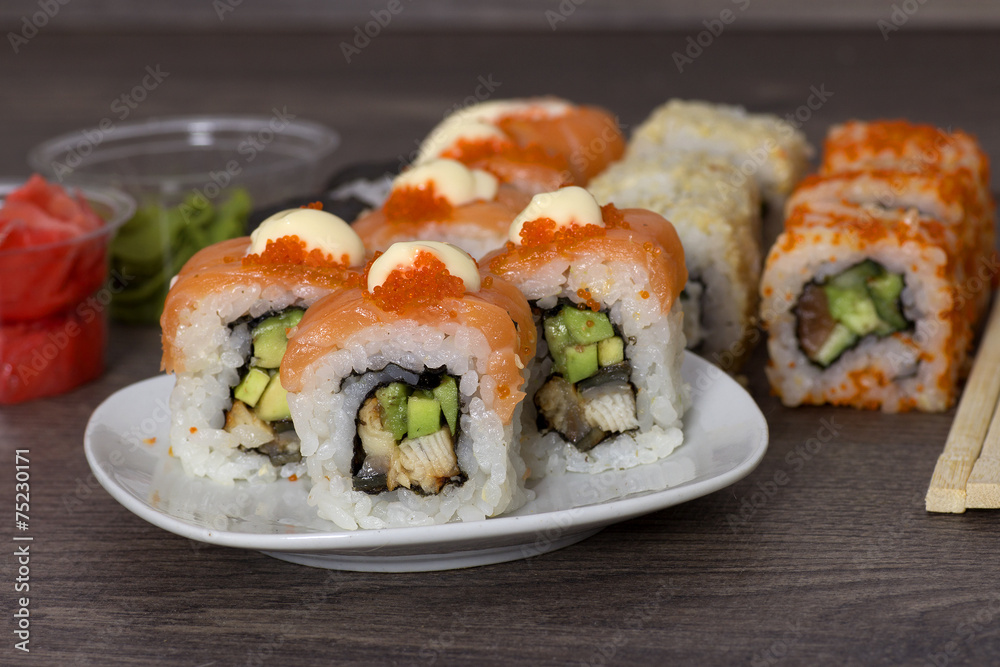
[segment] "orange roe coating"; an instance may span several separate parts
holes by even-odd
[[[524,223],[520,235],[523,246],[538,246],[550,243],[571,243],[586,238],[602,235],[604,228],[597,225],[580,225],[574,224],[564,227],[558,227],[556,222],[550,218],[544,217]]]
[[[349,265],[349,257],[345,253],[339,261],[318,249],[307,251],[307,244],[295,235],[281,237],[275,240],[268,240],[264,252],[257,254],[250,254],[242,259],[242,266],[286,264],[319,267],[333,267],[342,268]]]
[[[643,299],[648,299],[650,295],[648,291],[644,290],[639,291],[639,296]]]
[[[288,477],[288,481],[290,482],[294,482],[298,480],[298,479],[297,475],[293,473]]]
[[[198,431],[197,427],[192,427],[194,426],[190,427],[189,432],[193,434],[197,432]]]
[[[490,289],[493,284],[493,276],[486,276],[482,279],[481,284],[482,288],[486,289]]]
[[[299,207],[299,208],[304,209],[323,210],[323,205],[321,201],[315,201]]]
[[[417,253],[412,267],[393,269],[382,285],[375,286],[371,295],[376,304],[385,311],[397,313],[418,308],[426,308],[441,302],[444,298],[461,298],[465,293],[465,284],[461,277],[450,275],[445,264],[432,253],[422,251]],[[365,281],[370,267],[370,263],[365,272]]]
[[[450,218],[454,209],[451,203],[445,198],[436,194],[435,184],[431,182],[422,187],[406,186],[393,190],[383,206],[383,211],[387,219],[391,221],[423,222],[433,220],[440,220]]]

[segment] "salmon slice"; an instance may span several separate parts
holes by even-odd
[[[469,240],[476,245],[494,248],[501,246],[506,241],[510,222],[530,203],[530,195],[509,185],[501,185],[495,201],[478,201],[453,208],[446,218],[419,221],[389,218],[384,208],[364,215],[352,225],[368,249],[383,251],[395,242],[419,240],[444,241],[465,249]]]
[[[185,323],[185,315],[207,296],[253,286],[261,289],[275,285],[286,290],[300,290],[315,299],[331,291],[342,287],[352,279],[359,280],[357,271],[343,267],[323,267],[289,264],[244,264],[243,259],[250,244],[250,237],[242,237],[214,244],[199,251],[183,266],[167,296],[161,320],[163,354],[160,368],[168,373],[183,371],[184,353],[177,346],[177,333]]]
[[[536,333],[528,304],[518,290],[507,282],[481,272],[482,286],[478,292],[466,294],[460,298],[444,298],[436,306],[397,313],[382,309],[370,294],[358,287],[347,288],[320,299],[308,310],[289,340],[281,368],[281,384],[290,392],[302,391],[306,370],[327,354],[341,348],[344,341],[371,327],[389,327],[402,320],[411,320],[423,325],[439,325],[444,322],[453,322],[478,329],[485,334],[491,350],[485,370],[496,381],[497,391],[493,408],[505,424],[510,422],[515,408],[525,394],[520,390],[523,383],[521,370],[534,355]]]
[[[643,267],[649,276],[651,293],[657,297],[663,313],[669,312],[688,279],[683,248],[673,225],[659,214],[643,209],[617,209],[612,205],[607,205],[601,209],[608,228],[593,227],[600,232],[562,242],[553,242],[536,245],[515,245],[509,241],[505,247],[484,257],[481,263],[496,275],[518,282],[525,276],[530,276],[558,257],[572,261],[597,255],[611,261],[619,261]],[[622,221],[615,222],[618,215]]]

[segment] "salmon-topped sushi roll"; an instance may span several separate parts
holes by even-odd
[[[370,262],[361,285],[332,294],[309,309],[290,339],[280,374],[296,424],[301,424],[302,449],[313,484],[308,501],[318,508],[319,515],[346,529],[397,527],[484,519],[518,507],[530,497],[524,487],[526,472],[519,450],[521,406],[527,366],[535,351],[535,331],[527,303],[514,286],[481,272],[470,255],[444,242],[397,243]]]
[[[659,214],[639,209],[618,209],[613,205],[599,206],[591,193],[574,186],[538,195],[512,224],[508,244],[482,260],[492,273],[514,283],[528,299],[541,337],[527,392],[531,402],[525,410],[526,457],[534,476],[568,471],[590,472],[631,467],[663,458],[681,443],[685,393],[680,370],[685,344],[679,295],[687,279],[683,250],[674,227]]]
[[[285,210],[264,221],[252,236],[225,241],[201,250],[182,268],[169,291],[161,319],[163,351],[162,369],[177,376],[171,399],[171,453],[180,459],[187,473],[229,483],[235,480],[269,480],[303,474],[298,438],[279,376],[288,334],[307,309],[320,298],[357,281],[366,257],[362,241],[342,219],[315,208]]]
[[[512,184],[532,194],[552,190],[567,184],[583,185],[624,154],[625,142],[615,118],[605,111],[595,107],[576,105],[557,98],[545,97],[491,101],[467,107],[449,116],[431,132],[420,148],[416,164],[440,157],[456,159],[469,166],[490,171],[503,182]]]
[[[507,184],[502,184],[489,172],[469,168],[456,160],[436,159],[411,168],[395,179],[389,197],[381,208],[364,215],[352,225],[370,251],[384,251],[393,244],[400,241],[429,240],[446,242],[462,248],[476,258],[504,244],[511,221],[530,201],[530,195]]]

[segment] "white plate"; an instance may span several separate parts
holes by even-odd
[[[345,531],[317,517],[306,501],[307,481],[225,485],[184,475],[179,462],[168,455],[169,397],[174,378],[161,376],[138,382],[113,394],[94,411],[84,435],[87,460],[102,486],[121,504],[150,523],[187,538],[218,545],[258,550],[280,559],[311,566],[358,571],[431,571],[490,564],[533,556],[578,542],[608,525],[694,499],[731,485],[754,470],[767,449],[767,423],[751,397],[731,378],[705,360],[687,352],[683,368],[684,379],[692,386],[693,405],[685,417],[685,443],[666,459],[629,470],[607,472],[596,475],[571,474],[545,479],[534,485],[536,498],[512,514],[482,521],[422,527]]]

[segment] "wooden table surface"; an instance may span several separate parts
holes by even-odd
[[[954,413],[887,415],[830,408],[785,409],[770,395],[763,375],[764,351],[758,348],[747,369],[751,393],[768,419],[771,446],[759,468],[734,486],[694,501],[607,528],[585,542],[525,561],[438,573],[374,574],[328,571],[293,565],[250,551],[198,544],[150,525],[115,502],[91,477],[82,448],[83,429],[93,409],[115,390],[159,372],[159,340],[156,328],[114,326],[107,372],[100,380],[60,397],[0,408],[2,534],[14,537],[14,449],[31,450],[30,654],[14,650],[16,556],[3,558],[3,664],[444,664],[599,664],[796,665],[997,664],[1000,659],[1000,512],[977,511],[951,516],[925,514],[922,498]],[[347,34],[60,34],[54,21],[18,51],[0,56],[1,175],[24,176],[26,149],[48,136],[118,117],[111,104],[142,81],[147,65],[168,73],[129,117],[205,112],[270,113],[274,107],[328,124],[344,134],[338,163],[406,156],[441,116],[489,83],[492,97],[550,93],[613,109],[630,128],[668,97],[703,98],[801,118],[803,131],[817,145],[830,124],[850,118],[904,117],[973,132],[994,158],[1000,157],[999,35],[992,33],[924,33],[901,27],[884,38],[878,27],[851,33],[758,33],[727,28],[679,71],[673,53],[684,51],[697,33],[653,33],[397,34],[387,27],[347,63],[340,47]],[[834,424],[836,436],[823,443],[814,440],[823,424]]]

